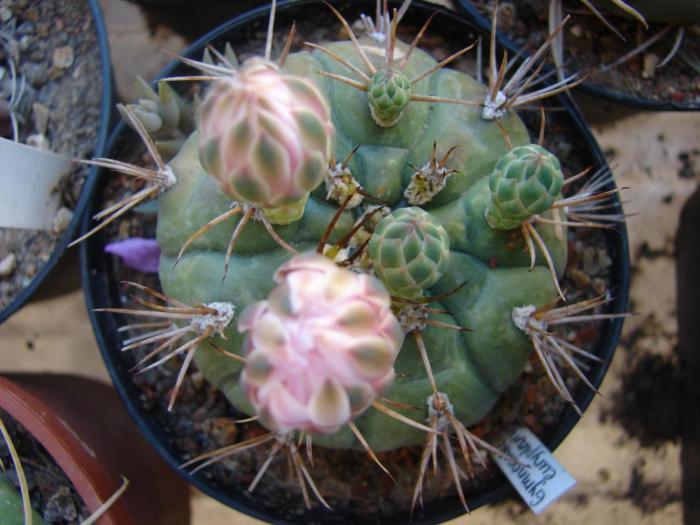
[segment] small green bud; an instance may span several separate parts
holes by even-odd
[[[487,223],[494,229],[507,230],[516,228],[531,217],[544,212],[549,209],[560,195],[563,177],[559,160],[547,150],[536,144],[532,144],[514,148],[499,159],[489,178],[489,185],[491,196],[486,212]]]
[[[406,298],[416,298],[438,281],[446,269],[449,258],[449,238],[446,231],[429,213],[418,207],[400,208],[386,216],[377,226],[369,242],[369,253],[375,272],[393,294]]]
[[[389,69],[385,69],[377,72],[370,81],[368,88],[368,95],[371,114],[375,122],[382,127],[390,127],[397,123],[401,116],[403,111],[410,101],[411,93],[411,83],[402,73]]]

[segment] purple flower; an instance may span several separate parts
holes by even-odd
[[[157,273],[159,265],[160,249],[156,240],[152,239],[145,239],[136,237],[107,244],[104,251],[119,256],[128,267],[146,273]]]

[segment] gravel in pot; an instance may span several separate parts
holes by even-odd
[[[0,2],[0,65],[3,73],[0,84],[6,107],[3,116],[3,137],[37,145],[72,158],[87,158],[100,155],[107,137],[112,101],[112,84],[106,32],[97,1],[20,0]],[[0,323],[19,309],[40,286],[65,251],[77,230],[80,217],[85,207],[88,192],[82,192],[89,170],[89,166],[78,166],[55,190],[60,193],[61,206],[55,218],[52,231],[29,230],[9,228],[0,229]],[[10,119],[12,113],[16,123],[16,137]]]
[[[607,20],[621,36],[616,35],[610,28],[579,2],[563,2],[563,14],[572,16],[562,33],[564,42],[563,68],[569,75],[580,70],[594,73],[576,88],[595,97],[600,97],[618,104],[644,110],[671,111],[691,111],[700,108],[700,41],[697,26],[698,9],[689,2],[685,3],[686,13],[681,11],[683,0],[659,8],[660,4],[652,2],[628,2],[649,16],[649,28],[645,29],[638,20],[631,17],[623,17],[606,2],[596,2]],[[548,35],[548,2],[543,0],[514,0],[500,3],[498,29],[504,44],[515,53],[522,49],[530,50]],[[485,1],[457,0],[457,4],[474,18],[481,27],[490,27],[494,3]],[[623,58],[645,42],[650,42],[648,47],[626,60]],[[615,67],[608,67],[619,61],[624,61]],[[595,72],[602,67],[606,68],[604,72]]]

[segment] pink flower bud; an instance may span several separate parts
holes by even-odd
[[[214,82],[200,109],[198,128],[200,139],[200,159],[204,167],[218,182],[223,191],[236,201],[257,205],[265,209],[272,209],[304,201],[310,192],[322,182],[328,165],[333,135],[333,128],[328,107],[322,95],[310,80],[280,72],[274,64],[260,59],[250,59],[235,74]]]
[[[278,285],[265,300],[249,306],[240,317],[239,330],[247,333],[245,345],[247,360],[242,379],[251,401],[265,425],[278,432],[300,430],[315,433],[332,433],[364,411],[394,378],[393,365],[403,341],[403,332],[390,307],[390,297],[381,283],[373,277],[340,268],[327,258],[314,254],[303,254],[295,257],[279,268],[274,277]]]

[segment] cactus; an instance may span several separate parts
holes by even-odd
[[[427,212],[417,207],[399,208],[383,219],[376,227],[368,245],[369,255],[373,263],[374,271],[392,293],[404,298],[414,298],[420,296],[424,290],[428,290],[440,279],[447,268],[449,260],[449,246],[450,240],[444,228]]]
[[[403,333],[390,307],[390,298],[381,284],[372,277],[339,268],[326,257],[314,254],[296,256],[279,268],[273,277],[279,286],[271,292],[268,299],[250,305],[240,317],[239,328],[245,334],[246,362],[241,381],[263,425],[282,434],[298,430],[314,433],[332,434],[362,413],[394,378],[393,364],[403,341]]]
[[[514,148],[499,160],[489,178],[489,187],[491,196],[486,213],[486,219],[490,226],[497,229],[508,230],[515,228],[531,217],[547,211],[560,195],[563,179],[559,160],[553,155],[540,146],[533,144]]]
[[[215,178],[223,191],[233,200],[258,206],[273,223],[286,224],[298,220],[303,213],[307,197],[323,180],[324,171],[329,161],[333,134],[329,111],[323,98],[312,83],[298,76],[281,74],[274,65],[262,60],[250,60],[244,64],[236,75],[222,79],[213,85],[200,109],[198,128],[200,144],[199,158],[206,171]]]
[[[270,31],[264,59],[256,56],[239,65],[231,56],[196,64],[211,82],[197,119],[197,128],[168,163],[159,162],[159,172],[173,173],[172,185],[150,186],[159,193],[158,241],[161,248],[160,281],[165,294],[134,285],[150,297],[142,310],[112,309],[119,313],[170,319],[157,333],[131,339],[124,350],[157,344],[141,365],[146,370],[179,355],[185,355],[170,405],[191,362],[241,411],[257,419],[270,432],[190,461],[202,468],[240,450],[271,443],[271,453],[249,488],[254,489],[276,452],[287,448],[308,506],[308,486],[320,502],[327,506],[298,450],[302,441],[333,449],[364,449],[385,472],[375,453],[423,443],[426,447],[413,502],[421,498],[422,478],[439,444],[448,459],[461,501],[466,506],[448,435],[457,436],[465,458],[479,448],[496,450],[466,430],[486,417],[501,393],[517,380],[539,344],[528,318],[513,313],[526,305],[528,315],[551,304],[560,290],[558,281],[567,262],[566,228],[570,226],[592,226],[590,202],[612,198],[613,192],[587,191],[564,200],[560,162],[540,145],[532,144],[525,127],[513,109],[566,89],[571,83],[525,95],[534,62],[517,69],[509,82],[494,74],[486,87],[466,74],[443,67],[472,47],[439,62],[417,47],[430,19],[410,46],[396,39],[396,26],[410,0],[397,13],[381,12],[375,23],[364,17],[372,35],[360,41],[338,11],[329,7],[350,36],[350,41],[308,44],[308,51],[290,53],[291,35],[278,62],[270,60]],[[127,107],[126,116],[150,145],[139,115]],[[567,362],[576,347],[560,346]],[[577,217],[562,218],[568,209],[577,209]],[[549,374],[552,360],[541,357]],[[497,71],[494,51],[489,70]],[[162,111],[148,104],[154,115]]]

